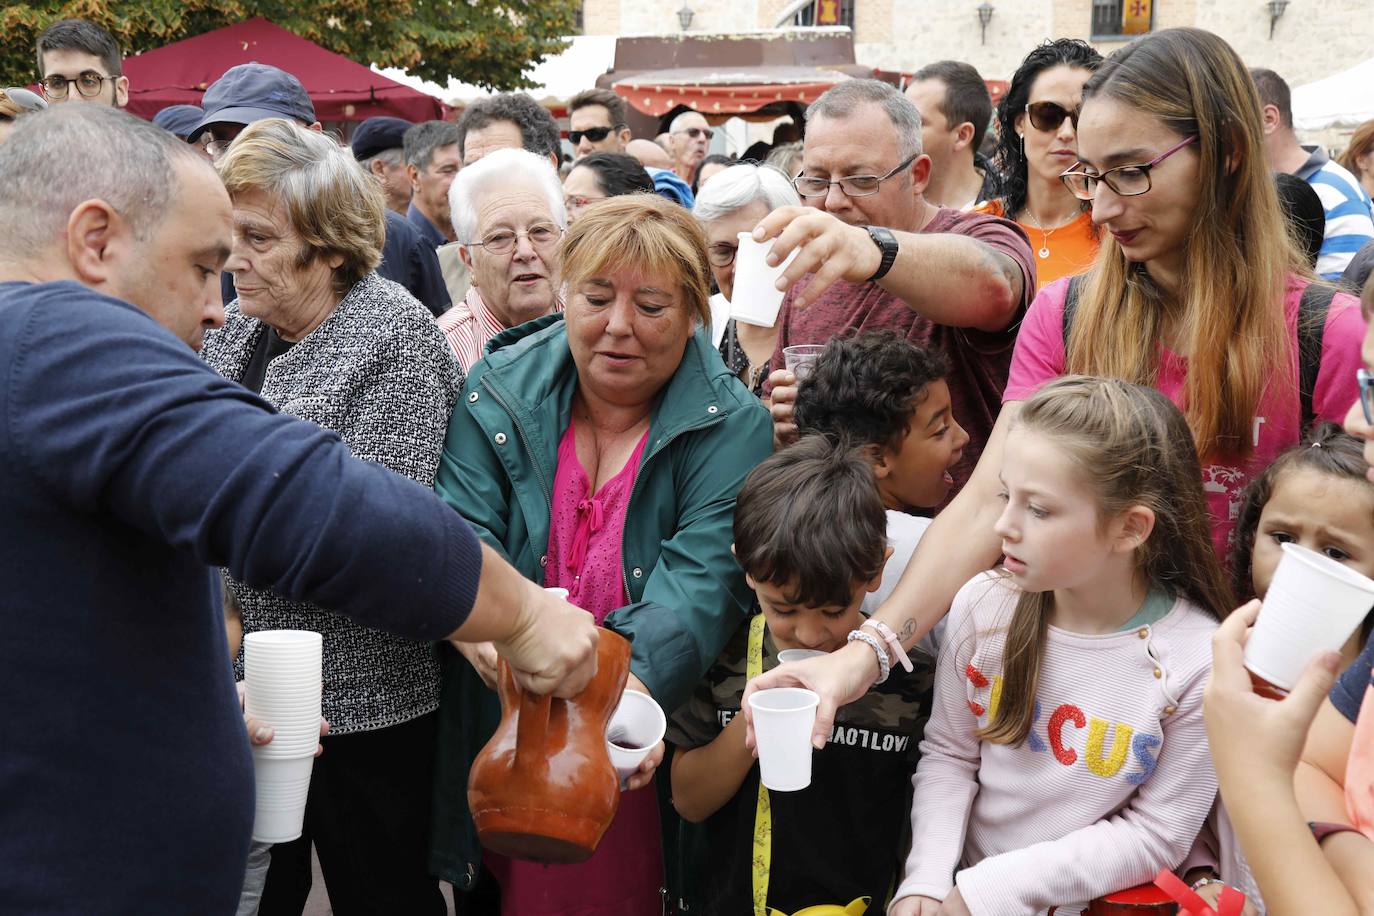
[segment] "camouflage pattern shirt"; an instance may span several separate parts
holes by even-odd
[[[889,680],[855,702],[840,709],[827,746],[813,755],[811,786],[798,792],[771,792],[772,844],[768,905],[785,913],[820,904],[845,904],[863,895],[874,898],[869,912],[879,913],[901,865],[909,823],[910,777],[915,771],[923,729],[931,709],[935,659],[921,650],[911,651],[912,674],[894,665]],[[701,825],[684,824],[684,893],[693,913],[740,915],[751,911],[751,863],[759,773],[756,764],[735,796]],[[746,681],[748,622],[737,631],[686,704],[672,715],[666,738],[678,748],[689,749],[710,743],[739,712]],[[778,665],[776,646],[765,630],[763,671]]]

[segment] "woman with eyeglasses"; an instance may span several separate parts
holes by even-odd
[[[1170,29],[1141,38],[1113,54],[1085,84],[1077,134],[1079,165],[1063,178],[1074,195],[1091,203],[1092,220],[1105,234],[1094,268],[1082,278],[1062,279],[1041,290],[1022,323],[1000,417],[970,482],[931,525],[893,595],[876,614],[910,647],[942,617],[960,586],[998,561],[1002,545],[993,528],[1004,507],[998,469],[1008,430],[1015,426],[1021,401],[1052,379],[1067,374],[1088,374],[1152,385],[1183,407],[1201,457],[1215,546],[1224,553],[1244,484],[1283,450],[1298,442],[1307,418],[1340,422],[1355,399],[1363,323],[1354,299],[1314,281],[1286,226],[1263,154],[1259,98],[1243,61],[1221,38],[1200,29]],[[879,673],[873,649],[852,645],[828,656],[770,672],[751,683],[751,690],[801,683],[822,695],[814,735],[824,741],[838,706],[865,692]]]
[[[1003,179],[1002,196],[979,206],[978,210],[1013,219],[1026,233],[1036,254],[1038,288],[1042,288],[1055,280],[1087,271],[1097,253],[1099,236],[1086,203],[1077,198],[1059,178],[1078,161],[1075,120],[1084,84],[1102,62],[1102,56],[1083,40],[1061,39],[1041,44],[1026,57],[1014,75],[998,112],[998,144],[994,162]]]
[[[800,199],[788,178],[772,167],[743,163],[730,166],[718,174],[696,199],[693,213],[707,235],[709,266],[720,294],[712,297],[713,340],[717,342],[727,367],[757,395],[761,396],[777,344],[778,328],[738,323],[729,317],[739,233],[752,231],[764,217],[780,207],[800,205]]]
[[[654,193],[654,182],[642,164],[633,157],[623,153],[595,152],[577,159],[563,182],[564,200],[570,225],[588,208],[610,198],[635,193]]]
[[[487,355],[473,367],[451,421],[435,489],[523,573],[543,586],[569,589],[569,601],[592,613],[598,623],[632,640],[629,687],[650,694],[665,711],[682,705],[754,603],[732,551],[735,495],[750,471],[772,451],[770,414],[724,366],[700,328],[710,321],[707,243],[692,214],[654,194],[620,196],[591,208],[569,229],[560,247],[567,311],[516,327],[492,341]],[[650,782],[665,749],[661,742],[628,784],[613,822],[588,862],[560,867],[487,857],[501,887],[501,911],[512,916],[614,916],[660,912],[664,872],[657,796]],[[432,862],[452,881],[466,882],[480,854],[465,807],[468,767],[500,719],[494,692],[495,652],[488,644],[463,647],[466,663],[454,658],[445,670]]]

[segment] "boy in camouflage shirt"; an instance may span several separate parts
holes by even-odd
[[[736,552],[763,614],[740,629],[708,672],[689,702],[673,715],[667,738],[675,746],[670,773],[674,807],[686,821],[695,822],[695,863],[686,879],[689,911],[711,914],[751,913],[762,903],[786,913],[819,904],[848,904],[858,898],[871,898],[871,912],[880,912],[901,860],[917,748],[931,704],[934,658],[919,648],[911,652],[912,673],[894,665],[889,680],[839,711],[828,745],[813,755],[811,785],[799,792],[760,792],[758,767],[746,745],[740,703],[748,673],[775,667],[779,650],[798,648],[832,651],[845,645],[849,632],[861,626],[863,598],[879,586],[888,555],[887,522],[870,455],[834,440],[814,435],[764,461],[750,476],[738,495],[734,531]]]

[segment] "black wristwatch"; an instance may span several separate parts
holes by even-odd
[[[867,231],[874,243],[879,249],[881,253],[881,261],[873,275],[868,278],[866,282],[871,282],[882,278],[887,274],[895,262],[899,248],[897,240],[888,228],[869,226]]]

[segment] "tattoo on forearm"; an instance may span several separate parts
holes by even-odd
[[[910,639],[914,636],[916,624],[914,619],[908,618],[904,623],[899,633],[899,638],[904,641]]]

